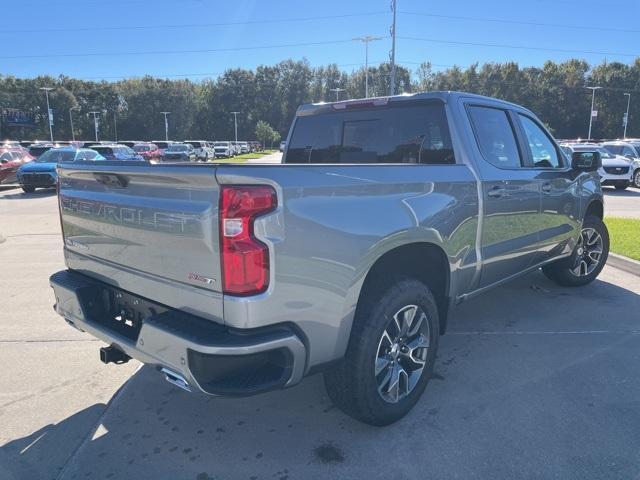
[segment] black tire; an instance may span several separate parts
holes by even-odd
[[[632,182],[631,182],[634,187],[635,185],[635,188],[640,188],[640,168],[636,170],[635,171],[633,175]]]
[[[35,191],[35,187],[31,187],[23,186],[22,189],[25,193],[33,193]]]
[[[371,288],[367,291],[358,306],[346,354],[340,363],[324,373],[325,385],[330,398],[342,411],[356,419],[371,425],[381,426],[390,424],[402,418],[411,410],[422,394],[432,374],[437,351],[439,336],[439,317],[435,299],[427,286],[416,280],[404,277],[398,277],[390,280],[385,287]],[[405,395],[394,403],[383,398],[384,393],[379,393],[379,382],[381,378],[394,373],[393,367],[407,361],[396,347],[394,360],[376,376],[376,370],[379,353],[383,341],[383,336],[393,325],[395,329],[394,315],[417,306],[425,313],[426,319],[417,309],[414,313],[414,320],[419,314],[422,319],[418,326],[423,329],[420,334],[421,339],[428,339],[428,347],[420,347],[419,354],[424,365],[411,390],[406,386],[411,383],[406,372],[403,381],[398,383],[397,392],[404,385]],[[417,362],[409,360],[414,367]],[[424,332],[428,326],[428,335]],[[398,374],[398,380],[404,377]],[[410,330],[406,335],[410,338]]]
[[[568,258],[558,262],[545,266],[542,270],[546,276],[558,284],[564,286],[573,287],[586,285],[595,280],[604,267],[608,258],[609,248],[609,236],[607,228],[603,221],[599,218],[594,216],[587,216],[582,224],[581,238],[585,230],[592,229],[597,232],[602,240],[602,252],[598,259],[598,263],[592,271],[583,275],[574,273],[576,265],[580,263],[580,245],[577,246],[573,254]]]

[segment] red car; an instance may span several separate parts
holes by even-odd
[[[33,160],[27,149],[17,146],[19,147],[0,148],[0,184],[6,184],[17,183],[16,173],[19,167],[23,164]]]
[[[148,143],[139,143],[135,144],[132,148],[137,154],[142,156],[146,161],[150,161],[161,160],[163,152],[156,144],[152,143]]]

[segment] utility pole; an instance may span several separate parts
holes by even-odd
[[[172,112],[159,112],[164,115],[165,131],[165,141],[168,141],[168,120],[167,115],[171,113]]]
[[[50,139],[53,144],[53,136],[52,129],[53,121],[53,117],[49,102],[49,91],[53,90],[53,88],[51,87],[42,87],[38,89],[41,90],[45,91],[47,107],[47,115],[50,133]]]
[[[629,93],[624,93],[624,95],[628,97],[628,100],[626,112],[624,119],[624,133],[623,138],[626,139],[627,132],[627,128],[629,117],[630,102],[631,94]]]
[[[365,98],[369,98],[368,87],[368,46],[371,41],[381,40],[383,37],[367,35],[366,36],[353,38],[354,41],[359,41],[365,43]]]
[[[393,14],[393,21],[391,29],[392,44],[392,48],[390,54],[391,71],[390,84],[390,95],[395,95],[396,68],[395,60],[396,46],[396,26],[397,0],[391,0],[391,7]]]
[[[90,111],[92,112],[88,112],[93,115],[94,122],[95,140],[97,143],[98,141],[98,119],[97,115],[101,113],[100,111]]]
[[[237,144],[238,139],[237,128],[237,115],[241,112],[237,111],[233,111],[229,113],[231,113],[234,115],[234,119],[235,137],[235,141]]]
[[[336,101],[340,101],[339,100],[340,91],[341,92],[346,90],[343,88],[336,87],[329,90],[335,92],[336,96]]]
[[[77,109],[77,107],[73,107],[69,109],[69,116],[71,131],[72,137],[72,141],[76,142],[75,141],[75,136],[73,120],[72,113],[73,110]]]
[[[594,107],[595,95],[595,91],[602,88],[603,87],[597,86],[593,86],[595,87],[586,87],[587,89],[591,89],[592,91],[592,98],[590,116],[588,135],[588,140],[591,140],[592,123],[594,116]]]

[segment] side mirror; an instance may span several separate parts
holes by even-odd
[[[589,172],[597,171],[602,165],[601,156],[600,152],[589,152],[583,151],[581,152],[573,152],[571,159],[571,166],[573,170]]]
[[[628,153],[624,155],[627,159],[632,159],[634,158],[632,154],[630,154]]]

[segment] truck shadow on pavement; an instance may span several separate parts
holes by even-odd
[[[124,386],[108,407],[95,434],[88,434],[66,464],[59,478],[249,479],[340,478],[635,478],[640,471],[640,345],[640,298],[636,278],[608,269],[605,278],[579,290],[557,287],[537,272],[460,306],[452,312],[448,334],[442,337],[435,373],[421,400],[406,418],[389,427],[379,428],[364,425],[344,415],[328,400],[320,374],[311,377],[292,389],[242,399],[226,399],[190,394],[166,383],[152,367],[142,367]],[[67,442],[68,423],[80,421],[102,405],[95,405],[54,426],[50,426],[0,448],[0,456],[19,456],[7,464],[21,471],[38,460],[55,454],[61,442]]]

